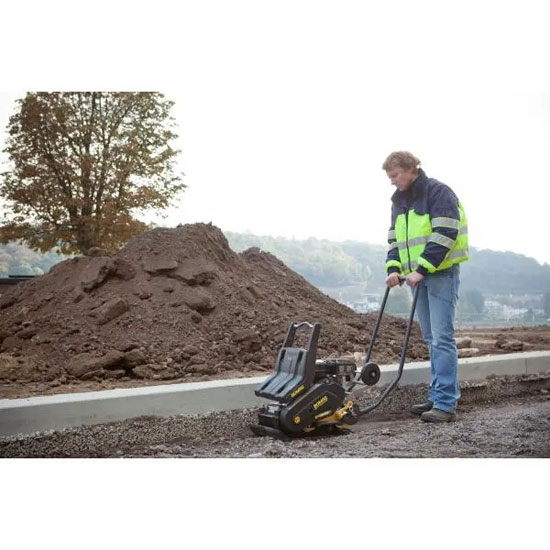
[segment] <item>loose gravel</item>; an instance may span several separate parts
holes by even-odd
[[[457,422],[443,425],[426,424],[407,412],[411,404],[424,398],[427,388],[423,385],[396,389],[380,407],[360,420],[346,436],[314,437],[284,441],[254,436],[249,427],[257,419],[257,408],[191,417],[142,417],[128,421],[76,428],[39,434],[0,439],[0,457],[87,457],[276,458],[411,457],[550,457],[550,376],[492,377],[483,382],[463,384],[461,404]],[[381,390],[371,388],[355,399],[362,405],[373,402]]]

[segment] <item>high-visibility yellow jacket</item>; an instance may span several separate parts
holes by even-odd
[[[418,177],[407,191],[402,192],[398,190],[392,195],[392,208],[391,225],[388,236],[389,249],[386,262],[386,270],[388,274],[395,271],[406,275],[415,270],[425,275],[446,269],[455,264],[469,259],[468,231],[466,215],[463,207],[454,192],[446,185],[432,178],[428,178],[421,168]]]

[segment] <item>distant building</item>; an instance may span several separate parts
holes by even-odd
[[[485,300],[485,308],[486,316],[490,318],[510,320],[513,319],[517,319],[521,318],[527,313],[528,309],[523,307],[517,308],[494,301],[490,300]]]

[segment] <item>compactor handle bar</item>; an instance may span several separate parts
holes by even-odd
[[[297,330],[302,327],[306,327],[311,330],[309,340],[306,349],[310,351],[314,357],[315,356],[317,347],[317,343],[319,336],[321,326],[318,322],[313,324],[305,321],[298,323],[291,323],[284,341],[283,347],[292,347],[293,345]]]
[[[297,329],[303,326],[306,326],[312,329],[314,328],[314,325],[308,322],[301,322],[299,323],[293,323],[293,327],[296,329]]]
[[[382,317],[384,311],[391,287],[387,286],[382,302],[380,310],[372,337],[369,346],[364,364],[367,364],[370,360],[370,359],[375,342]],[[411,319],[414,314],[416,303],[416,297],[418,286],[417,284],[415,292],[415,296],[413,300],[413,307],[411,313]],[[400,285],[407,279],[401,276],[400,279],[401,282]]]
[[[377,408],[398,383],[402,375],[404,365],[415,311],[420,287],[422,283],[418,283],[415,287],[411,309],[404,342],[402,347],[399,367],[397,377],[385,390],[379,399],[376,403],[364,409],[359,411],[359,415],[361,416]],[[377,335],[386,303],[391,287],[388,286],[386,289],[371,341],[367,353],[363,368],[369,363],[371,355]],[[355,380],[354,386],[360,378],[360,373]]]

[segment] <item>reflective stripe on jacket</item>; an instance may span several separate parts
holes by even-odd
[[[392,197],[392,214],[391,225],[388,236],[389,249],[386,262],[386,269],[388,273],[396,271],[406,275],[416,270],[425,275],[448,268],[469,258],[467,219],[464,209],[453,191],[446,185],[429,177],[420,168],[418,177],[407,191],[402,192],[397,190]]]

